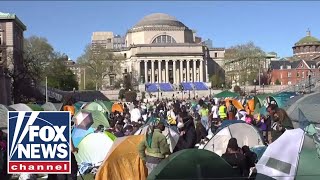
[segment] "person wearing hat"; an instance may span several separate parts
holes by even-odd
[[[162,133],[165,129],[164,123],[160,122],[155,122],[155,119],[150,125],[147,131],[145,140],[144,140],[139,144],[138,149],[140,158],[146,163],[146,166],[148,170],[148,174],[150,174],[155,167],[168,155],[170,154],[170,150],[169,145],[166,138]]]
[[[248,177],[249,173],[249,168],[246,161],[246,158],[242,152],[242,149],[238,147],[237,140],[236,138],[231,138],[228,143],[226,151],[221,157],[227,162],[235,169],[238,169],[243,177]]]

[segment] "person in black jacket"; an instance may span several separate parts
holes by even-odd
[[[189,116],[187,112],[183,112],[179,114],[179,120],[178,120],[180,125],[178,125],[179,127],[178,126],[180,133],[180,137],[174,150],[174,152],[181,150],[190,148],[194,148],[196,143],[197,138],[196,136],[196,132],[193,120],[194,119],[190,116]]]

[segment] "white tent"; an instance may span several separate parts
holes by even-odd
[[[263,143],[263,139],[260,134],[255,127],[245,123],[237,123],[229,125],[221,130],[215,135],[203,146],[199,147],[199,149],[205,149],[213,152],[219,155],[220,156],[224,153],[226,152],[227,146],[230,138],[236,138],[238,143],[239,147],[246,145],[250,147],[258,146],[260,145],[264,145]]]
[[[256,166],[258,173],[271,177],[277,180],[294,180],[297,170],[299,159],[299,155],[301,151],[305,136],[303,129],[294,129],[292,130],[286,130],[284,134],[279,137],[276,141],[269,145],[261,158],[258,162]]]
[[[180,136],[176,131],[169,127],[165,127],[165,130],[161,133],[165,135],[170,146],[170,151],[173,152],[173,150],[175,147],[178,141]],[[147,125],[142,127],[136,132],[135,131],[135,135],[147,134],[146,133],[149,126]]]
[[[15,104],[8,106],[16,110],[17,111],[33,111],[30,107],[25,104],[19,103],[20,104]]]
[[[57,109],[54,104],[50,102],[47,102],[41,106],[45,111],[57,111]]]
[[[78,148],[78,153],[75,154],[76,159],[78,164],[81,164],[82,162],[91,163],[95,165],[95,166],[99,166],[102,163],[109,151],[112,146],[113,142],[105,133],[92,133],[88,135],[79,143]]]
[[[4,131],[5,132],[7,132],[7,127],[8,115],[8,111],[13,111],[15,110],[11,108],[4,105],[0,104],[0,129]]]

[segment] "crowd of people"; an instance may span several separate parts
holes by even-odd
[[[237,109],[230,100],[227,107],[225,100],[204,98],[196,100],[197,99],[190,100],[166,99],[153,102],[143,102],[123,103],[123,112],[117,111],[107,114],[110,127],[98,126],[95,132],[108,131],[112,133],[117,137],[133,135],[142,126],[149,124],[148,129],[144,140],[137,147],[141,158],[146,164],[149,173],[164,159],[173,153],[184,149],[195,148],[197,144],[204,144],[208,139],[210,134],[214,135],[225,120],[241,120],[258,128],[263,136],[266,145],[271,143],[279,137],[287,129],[293,129],[293,125],[285,110],[278,108],[276,104],[270,104],[267,108],[268,115],[258,114],[255,115],[249,114],[243,109]],[[238,147],[237,137],[230,138],[226,151],[221,157],[233,167],[239,170],[244,177],[248,177],[251,168],[254,167],[257,160],[257,155],[253,152],[251,152],[248,146]],[[166,127],[170,127],[179,133],[180,137],[173,151],[171,153],[166,137],[161,133]],[[0,168],[3,178],[6,173],[6,138],[0,138]],[[76,160],[72,154],[72,174],[69,176],[57,175],[49,175],[48,179],[76,179],[78,171]],[[78,149],[71,144],[73,153],[77,153]],[[157,121],[152,120],[157,118]],[[1,131],[1,137],[3,136]]]

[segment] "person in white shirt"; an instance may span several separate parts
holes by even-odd
[[[236,114],[236,119],[239,120],[245,121],[246,117],[247,114],[245,110],[241,110],[237,112],[239,113]]]
[[[218,117],[218,107],[215,102],[216,101],[212,101],[212,103],[211,114],[214,121],[217,121]]]
[[[130,113],[131,115],[130,120],[131,118],[131,122],[135,122],[138,123],[138,122],[141,118],[141,112],[138,106],[138,105],[135,104],[134,109],[132,109]]]

